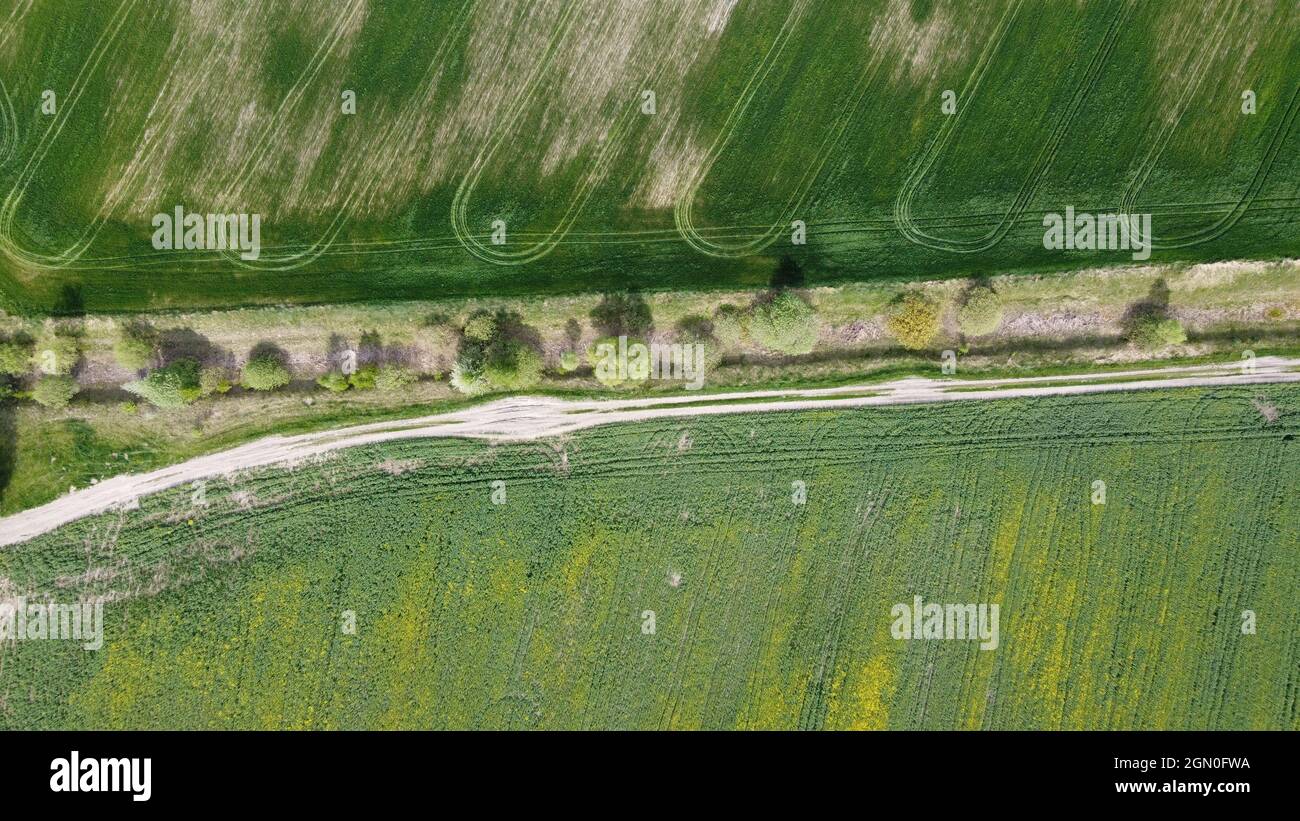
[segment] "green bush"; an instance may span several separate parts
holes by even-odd
[[[245,365],[241,382],[244,386],[253,390],[266,391],[276,390],[290,383],[290,376],[286,367],[276,356],[268,354],[263,354],[253,358]]]
[[[974,337],[986,335],[995,332],[1002,322],[1003,314],[1001,300],[992,288],[981,286],[970,290],[958,312],[958,323],[963,334]]]
[[[23,345],[16,341],[0,342],[0,373],[15,376],[22,376],[30,370],[32,359],[30,347]]]
[[[65,375],[46,375],[37,382],[31,393],[31,398],[39,404],[47,408],[58,409],[66,407],[79,390],[77,383],[72,377]]]
[[[700,317],[690,316],[679,322],[674,342],[685,347],[699,344],[702,348],[703,360],[701,364],[706,374],[711,372],[721,364],[722,356],[722,347],[713,332],[713,323]],[[693,356],[693,348],[690,353],[685,355]]]
[[[748,318],[745,312],[736,306],[728,304],[724,304],[717,309],[712,320],[712,329],[714,337],[725,346],[735,348],[744,344],[748,333]]]
[[[461,359],[454,364],[449,376],[449,384],[458,391],[466,395],[475,395],[486,391],[490,388],[483,375],[481,365]]]
[[[471,316],[467,321],[463,330],[465,338],[478,342],[488,342],[495,336],[497,327],[496,318],[489,312],[480,312]]]
[[[225,368],[217,366],[202,367],[199,374],[200,396],[209,396],[215,393],[223,394],[229,391],[232,387],[229,373]]]
[[[359,391],[373,390],[376,386],[376,380],[378,369],[375,365],[366,365],[356,369],[353,373],[348,376],[348,381],[352,388]]]
[[[199,364],[191,359],[181,359],[164,367],[153,370],[145,378],[124,384],[123,389],[144,399],[159,408],[177,408],[191,403],[200,397]]]
[[[506,391],[517,391],[531,388],[540,381],[543,369],[543,362],[539,353],[524,345],[515,343],[492,353],[484,364],[483,375],[491,389]]]
[[[135,371],[142,370],[151,366],[158,355],[160,342],[157,332],[149,326],[139,323],[134,323],[121,326],[113,350],[116,361],[124,368]]]
[[[1186,332],[1179,321],[1172,318],[1156,316],[1145,316],[1135,322],[1129,337],[1131,342],[1145,349],[1154,350],[1186,342]]]
[[[33,367],[42,374],[63,376],[71,373],[80,356],[77,338],[57,333],[46,333],[36,344],[30,360]]]
[[[316,383],[320,386],[334,393],[341,393],[347,391],[350,385],[347,375],[338,371],[332,371],[322,376],[317,378]]]
[[[769,350],[791,355],[806,354],[815,347],[820,325],[814,309],[811,305],[792,292],[784,291],[777,294],[770,300],[756,305],[751,314],[748,325],[749,334],[756,343]]]
[[[374,387],[382,393],[394,393],[402,391],[418,381],[419,376],[416,372],[408,368],[396,365],[384,365],[378,369],[374,379]]]
[[[471,395],[493,390],[511,391],[527,389],[541,380],[543,368],[542,357],[523,338],[525,329],[517,315],[501,311],[494,315],[477,314],[466,324],[457,358],[450,377],[450,384],[460,392]]]
[[[919,350],[928,347],[938,335],[940,328],[940,305],[922,293],[912,291],[900,295],[891,305],[886,316],[886,326],[897,341],[908,349]]]
[[[580,360],[576,352],[572,351],[564,351],[559,358],[559,366],[562,371],[567,372],[571,372],[577,369],[580,364]]]

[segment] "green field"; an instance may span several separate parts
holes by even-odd
[[[1299,521],[1293,491],[1300,483],[1300,387],[1278,385],[723,417],[595,429],[563,440],[514,445],[411,441],[344,451],[328,461],[209,482],[206,506],[194,506],[188,487],[143,500],[140,510],[88,519],[0,554],[0,584],[7,596],[107,597],[104,650],[88,652],[69,642],[16,642],[0,646],[0,726],[6,727],[981,728],[1300,728]],[[970,641],[894,640],[889,610],[919,594],[930,602],[999,604],[1000,644],[986,652]],[[1245,610],[1255,613],[1257,633],[1242,634]],[[1105,504],[1092,503],[1096,480],[1106,482]],[[806,483],[806,503],[794,504],[793,482]],[[344,632],[345,610],[355,613],[356,634]],[[491,500],[496,481],[505,482],[503,505]],[[655,611],[655,632],[644,633],[645,611]]]
[[[990,0],[761,3],[527,0],[380,3],[353,0],[291,5],[270,0],[161,4],[132,0],[19,2],[0,14],[0,305],[10,312],[65,313],[276,303],[576,292],[616,288],[731,288],[764,285],[786,255],[801,263],[809,283],[964,275],[1128,263],[1127,252],[1056,252],[1042,248],[1043,213],[1127,209],[1153,213],[1157,261],[1299,256],[1300,11],[1291,3]],[[150,219],[179,205],[195,212],[263,213],[263,255],[256,262],[217,252],[154,250]],[[808,244],[790,244],[791,221],[807,222]],[[505,245],[492,246],[488,234],[498,218],[507,226]],[[356,92],[356,114],[343,113],[343,91]],[[655,112],[643,114],[643,90],[656,92]],[[1256,114],[1241,112],[1246,89],[1256,95]],[[945,90],[957,94],[954,114],[941,111]],[[42,109],[46,90],[55,93],[53,114]]]

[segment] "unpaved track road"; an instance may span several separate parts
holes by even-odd
[[[607,424],[710,415],[1068,395],[1144,389],[1300,382],[1300,359],[1262,357],[1255,361],[1253,373],[1244,373],[1240,363],[1024,378],[967,380],[910,377],[885,383],[804,390],[765,390],[718,394],[629,399],[571,401],[546,397],[523,397],[503,399],[458,411],[404,420],[366,424],[291,436],[274,435],[225,451],[202,456],[148,473],[119,475],[86,488],[75,490],[49,503],[0,519],[0,547],[20,543],[81,518],[128,506],[140,498],[181,484],[263,467],[296,462],[338,449],[408,438],[460,437],[504,442],[537,439]]]

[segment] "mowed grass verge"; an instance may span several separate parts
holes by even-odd
[[[1300,583],[1300,517],[1291,499],[1299,477],[1300,388],[1282,385],[1212,390],[1177,390],[903,408],[750,415],[602,428],[558,441],[516,445],[412,441],[346,451],[327,461],[209,482],[199,506],[190,487],[144,499],[140,510],[89,519],[0,554],[5,596],[106,597],[104,649],[94,652],[58,640],[5,643],[0,651],[0,725],[8,727],[247,727],[1300,728],[1296,589]],[[994,651],[965,640],[895,640],[890,609],[919,595],[928,602],[998,604],[1001,640]],[[1242,633],[1244,611],[1254,613],[1256,632]],[[1097,480],[1105,482],[1105,504],[1094,504]]]

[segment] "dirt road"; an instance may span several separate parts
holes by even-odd
[[[803,390],[766,390],[653,398],[572,401],[545,397],[522,397],[499,400],[458,411],[412,419],[367,424],[292,436],[272,436],[147,473],[119,475],[89,487],[76,490],[46,504],[0,519],[0,547],[20,543],[83,517],[132,505],[138,498],[183,484],[251,469],[300,461],[329,451],[404,438],[458,437],[502,441],[537,439],[608,424],[705,415],[912,404],[1082,394],[1142,389],[1300,382],[1300,359],[1265,357],[1255,360],[1253,372],[1244,372],[1240,363],[1026,378],[966,380],[911,377],[886,383]]]

